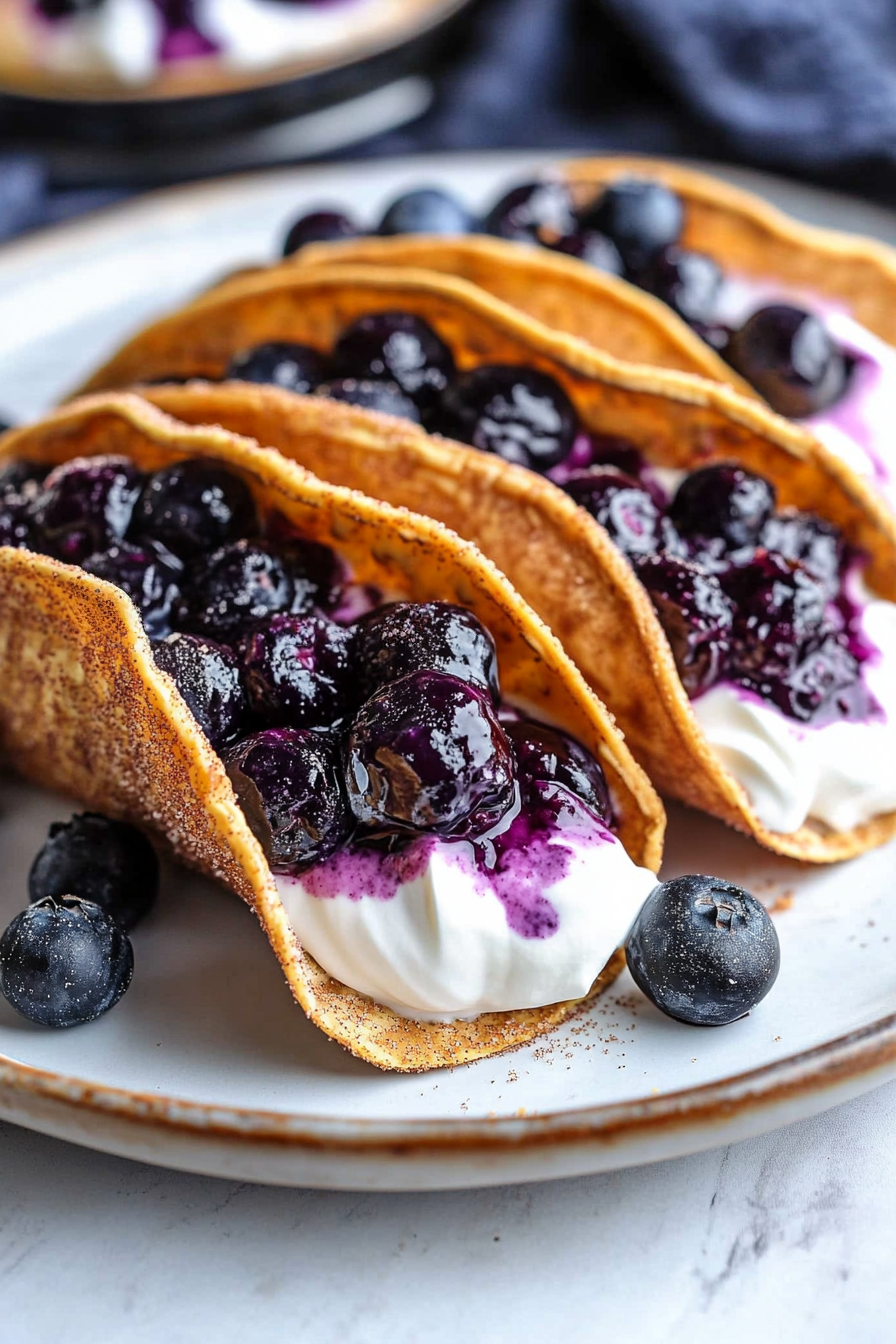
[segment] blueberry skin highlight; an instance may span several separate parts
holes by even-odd
[[[58,900],[48,896],[17,915],[0,938],[0,991],[18,1013],[39,1025],[57,1028],[71,1027],[94,1020],[114,1006],[125,993],[132,978],[134,962],[132,946],[122,926],[96,904],[67,896]]]
[[[29,901],[34,904],[47,897],[72,897],[97,905],[129,930],[148,913],[157,899],[159,884],[159,865],[155,850],[144,834],[134,826],[99,814],[87,812],[73,815],[69,821],[51,823],[47,839],[33,862],[28,879]]]
[[[780,968],[780,949],[776,930],[767,912],[751,894],[729,882],[711,876],[686,875],[658,885],[647,898],[632,927],[626,945],[626,961],[637,986],[663,1013],[680,1021],[699,1026],[721,1026],[743,1017],[770,992]]]

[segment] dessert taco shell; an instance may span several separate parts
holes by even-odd
[[[578,1005],[570,1002],[445,1024],[408,1021],[330,978],[299,945],[287,920],[268,863],[237,802],[222,762],[206,740],[171,679],[157,668],[136,609],[121,590],[76,568],[30,552],[0,547],[0,741],[11,764],[36,783],[68,793],[90,807],[143,824],[182,861],[227,885],[255,909],[295,997],[314,1023],[358,1056],[384,1068],[414,1072],[469,1061],[526,1041],[565,1019]],[[9,432],[0,445],[2,459],[21,457],[51,465],[78,456],[121,452],[148,471],[185,457],[212,457],[247,481],[263,513],[279,513],[308,538],[331,546],[347,561],[356,580],[412,600],[442,599],[461,603],[482,618],[495,638],[505,696],[576,736],[598,757],[606,773],[617,811],[619,837],[634,861],[656,871],[662,854],[663,808],[603,706],[591,694],[558,643],[488,560],[438,523],[320,481],[284,457],[219,427],[185,426],[133,395],[121,394],[84,399],[25,429]],[[617,952],[600,974],[589,998],[617,975],[622,963]]]
[[[766,281],[780,281],[786,288],[825,299],[847,310],[856,320],[883,339],[896,345],[896,250],[880,242],[857,235],[806,224],[790,216],[749,191],[731,185],[707,173],[659,159],[624,156],[606,156],[569,161],[559,166],[583,201],[622,177],[650,178],[665,183],[681,197],[686,211],[681,243],[684,247],[711,255],[727,272]]]

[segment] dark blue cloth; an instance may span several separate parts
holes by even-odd
[[[438,69],[436,104],[419,122],[347,150],[345,157],[496,147],[637,150],[743,162],[858,191],[896,204],[896,0],[482,0],[466,17],[461,47]],[[123,194],[98,180],[95,191],[70,191],[47,182],[40,156],[4,154],[0,121],[0,238],[91,208]]]

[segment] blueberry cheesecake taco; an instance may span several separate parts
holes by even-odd
[[[552,636],[491,563],[440,524],[323,482],[259,444],[218,427],[185,425],[130,394],[84,399],[2,440],[0,583],[0,728],[7,757],[24,776],[72,796],[91,809],[143,825],[182,861],[229,886],[254,908],[299,1004],[329,1036],[380,1067],[410,1071],[469,1061],[521,1043],[561,1021],[614,977],[628,926],[655,885],[664,825],[662,806],[610,718]]]
[[[259,439],[326,478],[437,517],[487,553],[552,628],[622,727],[633,750],[659,789],[746,831],[775,851],[818,863],[847,857],[886,840],[896,827],[894,783],[883,747],[893,731],[892,675],[896,550],[892,515],[864,481],[800,430],[729,388],[683,375],[627,366],[546,328],[461,281],[421,273],[352,268],[249,278],[146,329],[94,378],[93,385],[202,375],[207,381],[146,388],[146,395],[182,419],[218,422]],[[365,417],[369,408],[399,412],[405,420]]]

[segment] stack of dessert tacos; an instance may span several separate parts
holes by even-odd
[[[661,791],[724,820],[779,853],[818,863],[847,858],[896,835],[896,813],[889,812],[844,832],[809,820],[796,831],[777,833],[762,823],[743,788],[723,767],[701,730],[677,671],[670,646],[636,573],[599,525],[548,479],[487,454],[430,436],[409,424],[256,385],[191,382],[143,389],[146,396],[177,417],[200,424],[212,421],[254,437],[336,484],[373,491],[378,497],[435,517],[481,548],[555,632],[592,687],[614,713],[636,757]],[[874,490],[805,432],[731,388],[692,375],[627,363],[548,327],[465,281],[425,271],[355,266],[287,267],[236,278],[153,325],[125,345],[89,382],[88,390],[179,380],[221,378],[235,353],[268,341],[296,341],[328,352],[345,325],[366,314],[396,310],[421,316],[447,342],[461,371],[487,363],[526,365],[551,375],[570,397],[585,432],[625,438],[654,466],[690,470],[713,462],[734,462],[765,477],[774,485],[780,505],[808,511],[833,524],[868,559],[864,577],[874,595],[896,600],[896,521]]]

